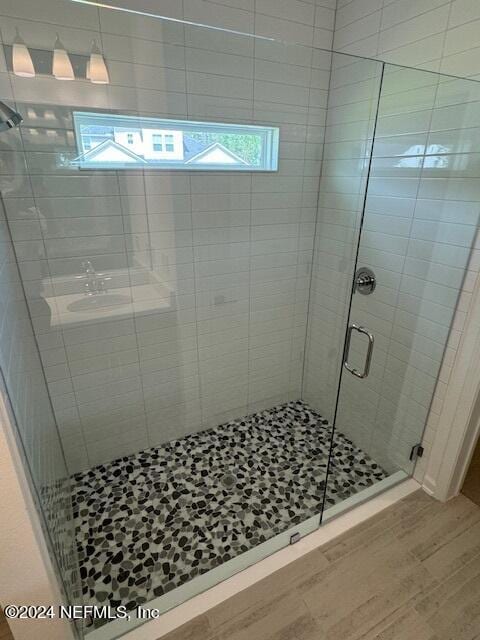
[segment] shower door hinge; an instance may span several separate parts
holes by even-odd
[[[410,455],[410,461],[415,461],[419,458],[423,458],[424,449],[422,445],[420,444],[416,444],[416,445],[412,447]]]
[[[290,545],[292,545],[296,543],[301,539],[301,535],[300,532],[295,532],[290,538]]]
[[[83,638],[88,628],[90,630],[93,624],[93,618],[88,614],[83,618],[78,618],[73,620],[73,625],[78,633],[74,636]]]

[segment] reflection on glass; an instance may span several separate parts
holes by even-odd
[[[449,166],[449,158],[444,156],[436,155],[434,154],[447,154],[451,152],[446,146],[432,144],[427,146],[423,145],[416,145],[411,147],[401,155],[406,156],[395,165],[400,168],[418,168],[423,166],[425,168],[445,168]]]
[[[215,123],[202,123],[116,115],[73,112],[79,155],[72,163],[83,168],[146,168],[220,170],[255,171],[275,171],[278,166],[279,129],[275,127],[259,127],[248,125],[230,125]]]

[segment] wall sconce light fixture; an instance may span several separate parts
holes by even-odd
[[[16,32],[16,36],[13,42],[12,49],[12,65],[14,74],[21,77],[35,77],[35,71],[31,55],[17,28]]]
[[[109,76],[105,61],[102,53],[94,40],[92,44],[90,59],[87,65],[86,76],[92,83],[99,84],[109,84]]]
[[[54,45],[53,58],[52,72],[55,77],[60,80],[74,80],[75,76],[71,62],[67,52],[63,44],[60,40],[58,34]]]

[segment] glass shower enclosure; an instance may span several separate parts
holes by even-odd
[[[69,599],[97,605],[154,606],[165,611],[316,529],[323,522],[413,474],[417,455],[430,443],[424,432],[434,398],[447,383],[453,345],[464,317],[462,301],[472,288],[479,203],[477,139],[479,104],[478,83],[324,50],[122,10],[65,2],[65,37],[73,44],[71,83],[52,77],[51,24],[22,21],[9,13],[2,19],[4,100],[23,116],[22,125],[0,135],[3,261],[6,329],[1,335],[1,365],[40,513]],[[35,77],[15,76],[13,44],[19,21],[33,59]],[[141,622],[132,614],[131,622],[96,620],[81,630],[92,639],[117,637]],[[108,83],[92,84],[88,52],[93,38],[107,61]]]

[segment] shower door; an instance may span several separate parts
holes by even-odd
[[[478,225],[478,154],[470,152],[475,123],[479,122],[479,83],[385,64],[362,222],[360,230],[335,416],[335,430],[327,489],[325,519],[412,474],[417,460],[428,447],[450,369],[474,275],[468,271]],[[339,486],[333,482],[345,460],[343,448],[355,445],[350,462],[361,485]]]
[[[128,605],[128,610],[151,601],[158,610],[167,610],[318,528],[323,506],[332,424],[303,403],[302,382],[319,183],[327,104],[333,126],[343,137],[354,131],[360,147],[368,147],[371,128],[358,132],[359,110],[348,111],[358,95],[367,105],[367,117],[377,109],[381,63],[335,54],[335,87],[329,104],[332,52],[163,20],[156,17],[84,6],[82,15],[97,33],[105,29],[111,85],[92,84],[86,76],[88,57],[80,54],[74,81],[63,83],[53,78],[27,80],[16,104],[25,121],[5,154],[13,166],[21,150],[18,185],[4,194],[13,240],[70,475],[84,604]],[[256,170],[224,149],[221,162],[192,164],[227,126],[234,133],[256,125],[278,137],[278,170]],[[125,144],[149,156],[174,144],[180,126],[200,127],[184,137],[189,166],[149,164]],[[252,153],[249,134],[239,152],[256,163],[272,154],[256,135]],[[366,165],[362,162],[354,204],[358,219],[365,196]],[[111,637],[124,632],[126,623],[120,619],[107,624]],[[99,619],[88,630],[93,639],[107,633]],[[139,128],[155,147],[137,148]],[[12,69],[12,47],[5,47],[7,69]],[[47,52],[51,37],[36,45]],[[164,125],[176,134],[161,138]],[[359,68],[367,75],[365,84],[359,84]],[[339,117],[350,117],[350,128],[342,125]],[[122,152],[97,156],[105,148]],[[131,627],[143,622],[132,618]]]

